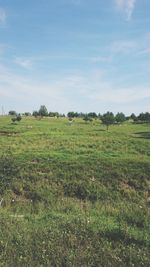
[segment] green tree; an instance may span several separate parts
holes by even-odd
[[[114,124],[115,120],[114,114],[112,112],[108,112],[106,113],[101,116],[101,120],[104,125],[106,125],[108,131],[109,126],[113,124]]]
[[[27,116],[31,116],[31,113],[29,112],[25,112],[24,115]]]
[[[10,110],[8,114],[11,115],[17,115],[17,112],[13,110]]]
[[[115,117],[116,122],[119,123],[123,123],[126,119],[125,115],[123,114],[125,113],[119,112],[121,113],[118,112]]]
[[[75,118],[79,117],[80,114],[77,112],[70,111],[69,113],[68,111],[67,117],[70,118]]]
[[[148,112],[144,113],[140,113],[138,117],[137,118],[139,121],[149,123],[150,121],[150,113]]]
[[[133,112],[130,117],[135,123],[138,119],[137,117]]]
[[[38,111],[33,111],[32,116],[34,116],[36,119],[39,114]]]
[[[92,121],[92,117],[88,116],[88,114],[85,114],[83,118],[84,121],[87,122],[89,121],[90,123]]]
[[[39,116],[43,117],[44,116],[48,116],[48,111],[45,105],[41,105],[39,111],[38,112]]]
[[[11,119],[13,123],[18,122],[20,122],[22,118],[20,114],[19,113],[16,117],[12,117]]]
[[[95,119],[97,118],[97,114],[94,112],[90,112],[89,114],[88,112],[88,117]]]

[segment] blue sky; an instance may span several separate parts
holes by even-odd
[[[39,0],[0,0],[0,105],[3,106],[6,112],[13,109],[18,112],[31,111],[38,109],[40,105],[46,105],[49,111],[57,111],[66,113],[71,110],[77,111],[88,112],[93,111],[102,113],[109,110],[115,113],[119,111],[129,114],[133,112],[137,114],[141,112],[150,111],[150,0],[144,0]]]

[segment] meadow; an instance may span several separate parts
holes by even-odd
[[[11,123],[11,116],[0,116],[0,266],[5,267],[81,267],[111,267],[150,266],[150,131],[150,124],[136,124],[130,121],[117,125],[110,126],[109,131],[97,119],[90,122],[85,122],[81,119],[76,119],[70,125],[67,118],[44,118],[40,120],[33,117],[25,117],[18,123]]]

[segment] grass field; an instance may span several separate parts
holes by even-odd
[[[1,202],[0,213],[0,266],[21,267],[52,267],[99,267],[103,266],[110,267],[150,266],[150,125],[127,122],[120,126],[116,125],[110,127],[109,132],[97,120],[87,123],[80,119],[76,119],[71,126],[66,118],[44,118],[40,120],[30,117],[24,118],[16,125],[11,123],[10,116],[0,117],[0,198]]]

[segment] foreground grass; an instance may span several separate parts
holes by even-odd
[[[98,120],[91,123],[86,123],[81,120],[76,120],[71,127],[66,119],[48,119],[37,120],[33,118],[25,118],[17,125],[10,124],[10,117],[0,117],[0,131],[1,145],[0,156],[1,194],[2,204],[0,210],[0,266],[99,266],[149,266],[150,230],[149,222],[150,218],[150,129],[150,125],[135,125],[131,123],[126,123],[121,126],[112,126],[108,132],[100,124]]]

